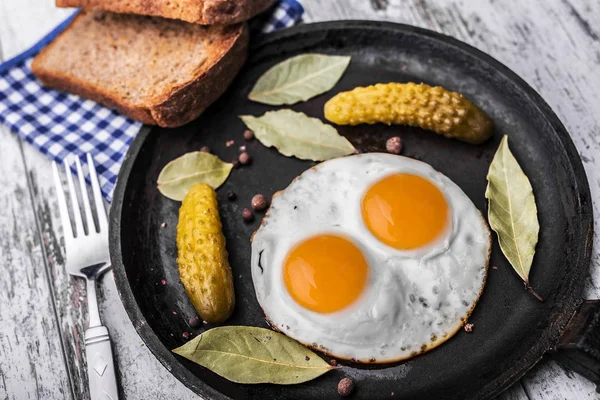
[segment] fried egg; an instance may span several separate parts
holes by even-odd
[[[485,283],[491,245],[490,232],[482,214],[458,186],[426,163],[396,155],[371,153],[328,160],[306,171],[273,198],[271,206],[253,237],[251,264],[253,281],[257,298],[268,320],[273,327],[304,344],[339,358],[363,362],[384,363],[406,359],[431,349],[444,342],[457,332],[473,310]]]

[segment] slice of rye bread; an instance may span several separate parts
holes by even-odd
[[[247,20],[263,11],[273,4],[274,0],[154,0],[56,0],[56,6],[61,7],[82,7],[88,9],[99,9],[122,13],[130,13],[142,15],[158,16],[166,18],[180,19],[189,22],[201,24],[234,24]]]
[[[65,31],[35,58],[32,64],[33,73],[47,86],[80,95],[116,109],[128,116],[143,123],[171,127],[180,126],[196,118],[225,91],[244,63],[247,55],[248,35],[246,24],[227,26],[205,26],[162,18],[110,13],[105,11],[81,11]]]

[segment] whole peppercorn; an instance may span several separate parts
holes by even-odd
[[[256,211],[261,211],[267,208],[268,204],[268,202],[265,197],[265,196],[261,194],[257,194],[252,198],[251,203],[252,208]]]
[[[402,142],[400,137],[391,137],[386,143],[386,148],[387,152],[394,154],[400,154],[402,150]]]
[[[243,152],[239,155],[238,160],[242,165],[246,165],[250,163],[251,161],[251,157],[247,152]]]
[[[236,200],[237,196],[235,192],[231,191],[229,192],[228,192],[227,196],[228,200],[232,201]]]
[[[254,220],[254,216],[251,210],[245,207],[242,213],[242,217],[245,222],[251,222]]]
[[[254,131],[249,130],[245,130],[243,135],[245,140],[249,141],[253,140],[255,136],[253,132]]]
[[[195,317],[191,317],[188,321],[188,325],[192,328],[197,328],[201,325],[202,321],[198,316],[193,316]]]
[[[210,148],[208,146],[204,146],[199,150],[202,152],[210,153]]]
[[[190,338],[190,334],[187,332],[183,332],[182,336],[183,336],[184,339],[188,340]]]
[[[349,396],[352,392],[354,388],[354,382],[349,378],[344,378],[339,382],[338,387],[338,392],[341,397],[345,397]]]

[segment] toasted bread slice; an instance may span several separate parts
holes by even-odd
[[[167,19],[114,13],[103,11],[82,11],[59,37],[33,60],[32,71],[47,86],[80,95],[116,109],[128,116],[143,123],[171,127],[180,126],[196,118],[224,92],[244,63],[247,53],[248,34],[246,25],[218,26],[205,26]]]
[[[184,20],[188,22],[200,24],[233,24],[245,21],[258,14],[273,4],[273,0],[172,0],[168,1],[160,0],[56,0],[56,6],[61,7],[82,7],[88,9],[99,9],[122,13],[129,13]]]

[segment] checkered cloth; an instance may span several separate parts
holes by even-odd
[[[33,74],[30,67],[33,58],[61,32],[65,29],[77,13],[75,13],[28,50],[0,65],[0,121],[26,141],[57,162],[63,162],[70,153],[81,156],[88,152],[92,154],[95,162],[104,196],[110,201],[122,161],[133,139],[139,131],[141,124],[97,103],[74,95],[56,91],[43,87]],[[281,0],[272,10],[271,14],[265,17],[261,28],[264,33],[292,26],[300,20],[304,10],[296,0]]]

